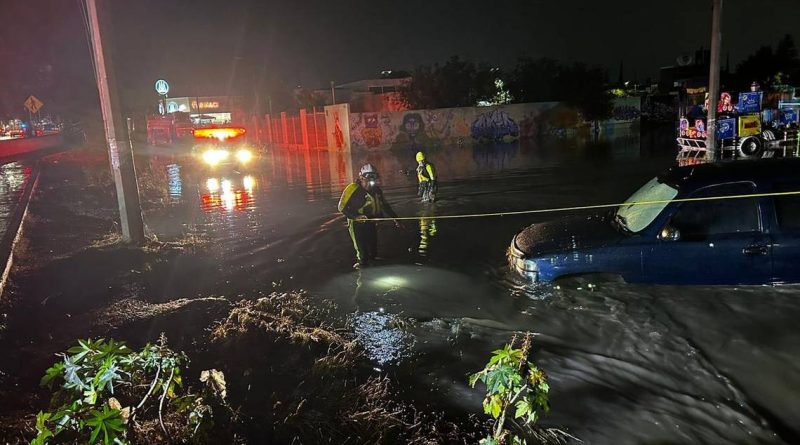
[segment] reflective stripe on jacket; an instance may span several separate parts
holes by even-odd
[[[349,219],[355,219],[359,216],[363,215],[369,218],[375,218],[384,216],[395,217],[397,216],[383,197],[382,190],[376,186],[371,193],[363,188],[360,184],[352,183],[345,188],[338,204],[338,210],[344,214]]]
[[[424,162],[423,165],[418,165],[417,169],[418,179],[419,182],[423,182],[432,181],[436,180],[435,171],[434,165],[428,162]]]

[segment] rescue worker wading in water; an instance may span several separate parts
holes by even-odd
[[[352,267],[357,268],[369,265],[377,257],[377,228],[375,222],[367,222],[368,219],[385,217],[396,218],[396,214],[385,199],[382,191],[378,185],[378,171],[372,164],[366,164],[361,168],[358,181],[347,186],[342,195],[338,205],[338,210],[348,218],[348,229],[355,248],[358,262]],[[399,221],[395,221],[395,226],[400,227]]]
[[[419,184],[418,196],[422,198],[422,203],[435,201],[435,197],[438,187],[435,171],[435,166],[431,163],[426,161],[424,154],[425,153],[419,152],[416,155],[416,161],[418,162],[417,173]]]

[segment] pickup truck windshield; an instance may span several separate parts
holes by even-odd
[[[668,201],[674,198],[677,194],[678,190],[670,186],[659,181],[658,178],[653,178],[627,199],[624,204],[617,209],[615,216],[615,220],[627,230],[634,233],[639,232],[648,226],[658,215],[668,203]],[[659,201],[658,203],[646,204],[654,201]]]

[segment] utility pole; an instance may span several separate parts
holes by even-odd
[[[332,105],[334,105],[336,104],[335,93],[334,86],[335,88],[335,83],[334,81],[330,81],[331,92],[332,96]]]
[[[101,37],[110,30],[108,18],[107,0],[85,0],[89,19],[92,48],[96,69],[96,77],[111,167],[114,178],[120,216],[123,242],[139,246],[145,243],[144,229],[132,149],[126,123],[121,115],[111,55],[111,45]]]
[[[723,0],[712,0],[712,37],[710,57],[709,86],[709,106],[706,125],[707,135],[706,141],[707,149],[706,157],[709,162],[714,162],[717,158],[717,142],[716,137],[717,121],[717,104],[720,93],[720,66],[721,44],[721,20],[722,4]]]

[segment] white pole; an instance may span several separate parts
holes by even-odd
[[[721,22],[722,0],[712,0],[712,37],[710,59],[709,84],[709,104],[707,124],[706,128],[707,130],[707,160],[712,163],[718,159],[716,134],[717,122],[717,105],[720,94],[720,65],[721,43]]]

